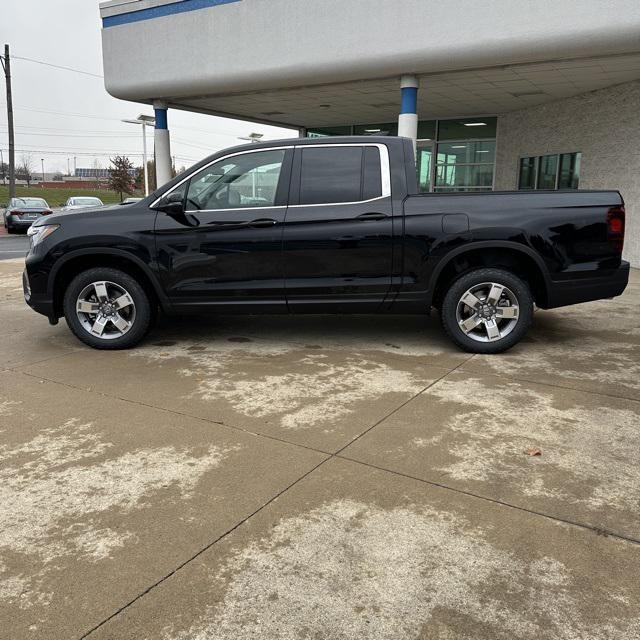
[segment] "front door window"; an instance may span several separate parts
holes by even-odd
[[[213,210],[238,208],[271,207],[275,205],[277,189],[284,156],[286,150],[266,150],[266,151],[246,153],[226,158],[207,167],[194,175],[189,182],[186,205],[187,210]]]

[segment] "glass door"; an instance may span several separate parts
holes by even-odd
[[[418,187],[420,192],[428,192],[432,191],[432,163],[434,147],[433,141],[429,140],[417,140],[417,169]]]

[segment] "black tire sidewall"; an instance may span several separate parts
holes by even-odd
[[[534,301],[527,283],[517,276],[506,270],[490,268],[484,268],[472,271],[460,277],[451,285],[444,298],[441,310],[441,321],[446,332],[453,342],[466,351],[475,353],[488,354],[500,353],[509,349],[519,342],[526,334],[532,322]],[[479,342],[465,335],[459,327],[456,315],[457,306],[460,299],[467,289],[484,282],[495,282],[509,288],[517,298],[519,309],[519,319],[514,329],[505,337],[494,342]]]
[[[114,268],[98,268],[90,269],[81,273],[73,279],[65,291],[63,301],[63,310],[67,324],[76,337],[93,348],[111,350],[130,348],[139,342],[146,334],[149,328],[151,317],[151,306],[148,296],[141,285],[129,274]],[[102,280],[109,281],[122,286],[131,296],[137,309],[133,327],[122,337],[108,340],[99,338],[89,333],[82,325],[76,314],[76,302],[79,294],[88,284]]]

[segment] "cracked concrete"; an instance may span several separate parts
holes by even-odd
[[[640,473],[635,454],[640,444],[640,316],[640,279],[635,271],[628,291],[620,299],[537,313],[530,336],[512,352],[496,357],[471,357],[454,349],[443,337],[435,319],[411,317],[221,317],[163,321],[137,350],[113,353],[91,351],[75,341],[63,323],[54,327],[25,307],[20,295],[20,261],[0,262],[0,320],[4,328],[0,380],[0,627],[13,638],[121,638],[177,640],[291,638],[567,639],[630,640],[640,636],[640,524]],[[540,457],[525,454],[530,447],[540,448]]]

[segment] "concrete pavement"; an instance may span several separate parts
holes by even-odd
[[[122,638],[180,640],[263,638],[626,639],[640,638],[640,471],[636,453],[640,445],[640,273],[622,298],[537,314],[531,335],[509,354],[473,358],[448,345],[434,318],[394,317],[225,317],[162,321],[140,348],[125,352],[94,352],[75,341],[62,321],[56,328],[26,308],[21,296],[19,260],[0,262],[0,320],[3,331],[0,388],[0,626],[15,638]]]

